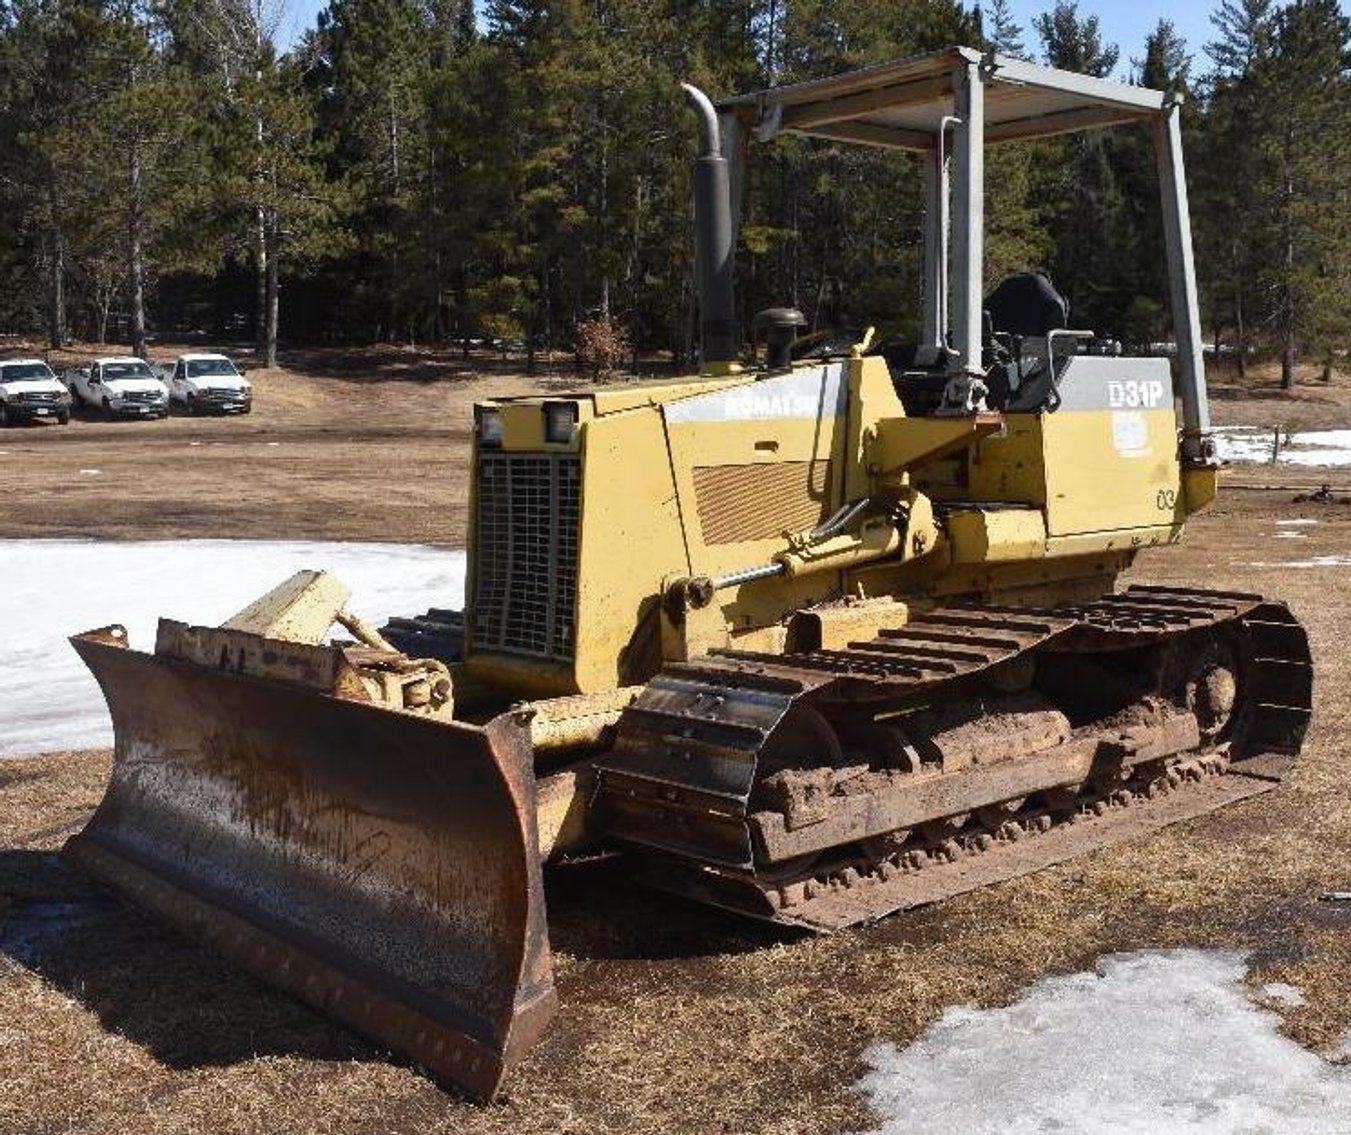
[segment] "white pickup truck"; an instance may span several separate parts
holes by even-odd
[[[205,353],[192,353],[179,356],[167,379],[171,397],[184,405],[190,414],[205,413],[251,413],[252,387],[232,361],[224,355]]]
[[[167,417],[169,400],[167,387],[144,360],[133,357],[108,357],[93,360],[90,364],[66,371],[63,377],[77,405],[101,408],[106,418],[125,417]]]
[[[9,426],[42,419],[54,420],[65,426],[70,420],[71,400],[65,388],[41,358],[0,359],[0,426]]]

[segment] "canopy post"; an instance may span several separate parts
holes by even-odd
[[[1196,278],[1190,231],[1189,206],[1180,129],[1180,104],[1174,99],[1155,122],[1154,131],[1170,287],[1170,295],[1179,369],[1180,392],[1183,409],[1183,458],[1192,462],[1206,461],[1210,455],[1206,451],[1210,422],[1203,360]]]
[[[957,119],[954,170],[955,187],[953,239],[953,295],[952,346],[957,355],[957,369],[967,373],[982,373],[982,316],[984,217],[984,76],[979,62],[968,61],[954,71],[955,110]]]
[[[921,346],[939,358],[946,345],[949,202],[950,189],[943,131],[941,127],[936,136],[936,144],[930,153],[922,155],[925,194],[923,291]]]

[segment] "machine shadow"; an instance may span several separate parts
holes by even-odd
[[[557,950],[579,958],[622,960],[675,960],[748,953],[808,937],[808,932],[758,921],[640,885],[627,874],[620,855],[596,855],[546,866],[544,878],[551,944]]]
[[[243,971],[145,915],[71,869],[53,852],[0,849],[0,979],[25,969],[95,1014],[106,1031],[122,1034],[171,1067],[182,1070],[232,1064],[266,1055],[340,1061],[381,1058],[382,1052],[287,995],[256,980]]]
[[[52,851],[0,849],[0,981],[26,971],[94,1013],[105,1030],[123,1035],[167,1065],[179,1070],[227,1066],[263,1056],[282,1056],[325,1061],[402,1060],[353,1034],[288,994],[275,989],[143,913],[68,866]],[[550,936],[555,950],[577,958],[616,961],[677,961],[751,952],[801,938],[803,933],[754,921],[644,888],[628,877],[618,856],[603,855],[549,867],[545,872]]]

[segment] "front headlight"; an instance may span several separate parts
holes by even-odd
[[[503,438],[503,419],[500,407],[475,406],[476,427],[479,446],[486,448],[497,448],[501,446]]]
[[[578,403],[570,401],[545,402],[543,408],[545,441],[549,443],[560,444],[570,442],[579,418]]]

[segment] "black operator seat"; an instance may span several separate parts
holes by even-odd
[[[989,313],[994,333],[1021,337],[1044,338],[1052,331],[1067,328],[1069,304],[1045,275],[1033,271],[1010,276],[1003,281],[985,298],[984,309]]]
[[[1068,327],[1069,304],[1043,273],[1025,272],[1005,278],[984,300],[985,347],[984,362],[987,369],[988,401],[992,408],[1011,411],[1033,410],[1048,406],[1052,409],[1057,399],[1052,371],[1046,366],[1047,340],[1051,333]],[[1024,352],[1025,339],[1032,350]]]

